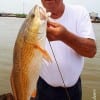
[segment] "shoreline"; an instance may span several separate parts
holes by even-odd
[[[13,17],[22,18],[26,18],[27,15],[23,13],[24,14],[19,14],[15,13],[17,14],[9,13],[0,13],[0,17]]]
[[[24,14],[20,14],[8,13],[0,13],[0,17],[11,17],[22,18],[26,18],[27,14],[22,13]],[[94,23],[100,23],[100,20],[98,19],[99,20],[95,19],[95,20],[91,18],[91,22]]]
[[[94,21],[90,21],[93,23],[100,23],[100,20],[92,20]]]

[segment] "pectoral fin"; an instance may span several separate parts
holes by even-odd
[[[42,54],[44,59],[49,62],[52,62],[51,58],[47,51],[42,48],[38,45],[34,45],[35,48],[39,50]]]

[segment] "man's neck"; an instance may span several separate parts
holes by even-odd
[[[51,18],[56,19],[62,16],[64,12],[65,8],[65,5],[63,4],[62,3],[59,7],[51,12],[52,14],[51,13]]]

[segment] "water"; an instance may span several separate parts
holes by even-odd
[[[85,60],[85,65],[82,75],[83,92],[83,100],[100,100],[100,23],[96,23],[98,24],[93,24],[94,32],[95,30],[96,39],[97,49],[97,53],[95,57],[91,59],[87,58]]]
[[[10,75],[12,67],[12,63],[13,49],[14,43],[20,27],[24,20],[23,18],[13,18],[9,17],[9,18],[7,17],[3,18],[5,17],[0,17],[0,94],[2,94],[6,93],[11,92],[10,79]],[[82,78],[83,94],[83,100],[99,100],[100,96],[100,25],[99,23],[97,24],[93,24],[94,30],[96,34],[97,49],[97,53],[95,57],[91,59],[87,58],[85,58],[85,64],[84,69],[82,73]]]
[[[8,17],[10,18],[5,17],[7,18],[0,17],[0,94],[9,92],[11,91],[10,82],[10,75],[12,67],[12,63],[13,51],[14,43],[16,39],[19,29],[24,19],[18,18],[12,18]]]

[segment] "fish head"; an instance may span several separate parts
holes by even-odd
[[[28,41],[34,43],[35,42],[42,39],[42,38],[47,36],[46,35],[47,21],[49,16],[49,12],[48,14],[45,9],[37,5],[31,10],[30,14],[29,12],[28,20],[29,18],[29,22],[27,26],[28,26],[28,30],[27,28],[28,32],[26,35],[27,42]]]

